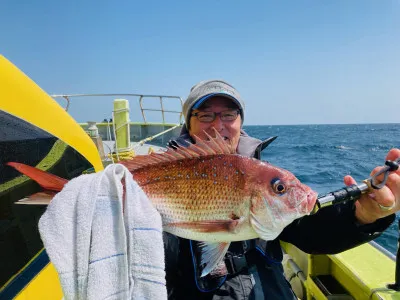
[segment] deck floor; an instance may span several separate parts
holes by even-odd
[[[160,152],[166,149],[164,148],[159,146],[148,144],[141,145],[138,143],[132,142],[131,145],[132,149],[134,150],[136,155],[145,155],[149,153],[149,149],[151,148],[156,152]],[[107,156],[108,154],[113,153],[115,149],[114,150],[115,141],[103,141],[104,154]]]

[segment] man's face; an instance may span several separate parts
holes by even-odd
[[[239,140],[241,125],[241,118],[240,113],[236,120],[230,121],[222,121],[219,114],[216,116],[215,120],[209,123],[204,123],[199,121],[197,117],[193,116],[193,113],[202,112],[213,112],[218,113],[230,110],[238,109],[238,106],[231,100],[224,97],[217,97],[219,96],[208,99],[199,109],[196,109],[191,112],[192,116],[190,118],[190,127],[189,132],[191,136],[195,135],[202,139],[207,139],[207,137],[204,133],[204,131],[215,138],[214,128],[219,132],[222,137],[231,142],[236,150]]]

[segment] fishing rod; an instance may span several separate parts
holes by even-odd
[[[373,189],[381,189],[385,185],[390,172],[396,171],[399,168],[400,158],[396,159],[398,160],[393,161],[387,160],[384,167],[379,171],[372,176],[367,179],[363,180],[363,182],[359,184],[355,184],[348,186],[318,197],[316,204],[311,214],[315,214],[322,208],[342,203],[349,201],[355,201],[359,199],[361,195],[366,193]],[[390,210],[394,207],[386,207],[382,205],[378,204],[382,210]],[[378,176],[382,175],[383,173],[384,177],[382,181],[378,183]]]

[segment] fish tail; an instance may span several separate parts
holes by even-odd
[[[21,163],[13,162],[9,162],[5,164],[12,167],[21,173],[27,176],[38,183],[40,186],[46,190],[54,191],[58,192],[62,190],[64,186],[68,181],[68,180],[49,173],[41,170],[37,168],[26,165]]]

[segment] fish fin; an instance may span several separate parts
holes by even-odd
[[[58,192],[62,190],[64,186],[68,181],[68,180],[49,173],[41,170],[37,168],[33,167],[20,163],[13,162],[9,162],[5,164],[12,167],[21,173],[27,176],[38,183],[42,187],[47,190],[57,191]]]
[[[260,152],[262,151],[270,145],[278,136],[273,136],[265,140],[257,147]]]
[[[24,198],[14,203],[16,204],[29,205],[48,205],[57,193],[48,191],[44,192],[40,192],[32,195],[26,198]]]
[[[215,129],[215,137],[211,137],[209,134],[205,133],[209,140],[203,140],[196,136],[196,144],[187,141],[188,145],[179,147],[168,147],[166,151],[162,153],[153,153],[146,155],[138,155],[129,160],[126,160],[119,162],[125,166],[131,172],[144,167],[161,163],[177,161],[205,156],[221,154],[235,154],[236,150],[230,142],[225,141],[223,137]]]
[[[201,277],[203,277],[207,275],[216,268],[221,261],[224,257],[230,245],[229,242],[218,243],[214,243],[200,242],[201,254],[201,266],[203,266],[202,270]]]
[[[178,227],[184,229],[189,229],[198,232],[208,233],[209,232],[224,232],[222,231],[231,232],[235,232],[238,226],[243,223],[243,217],[238,219],[222,220],[210,220],[202,221],[180,222],[169,223],[165,226],[172,227]]]

